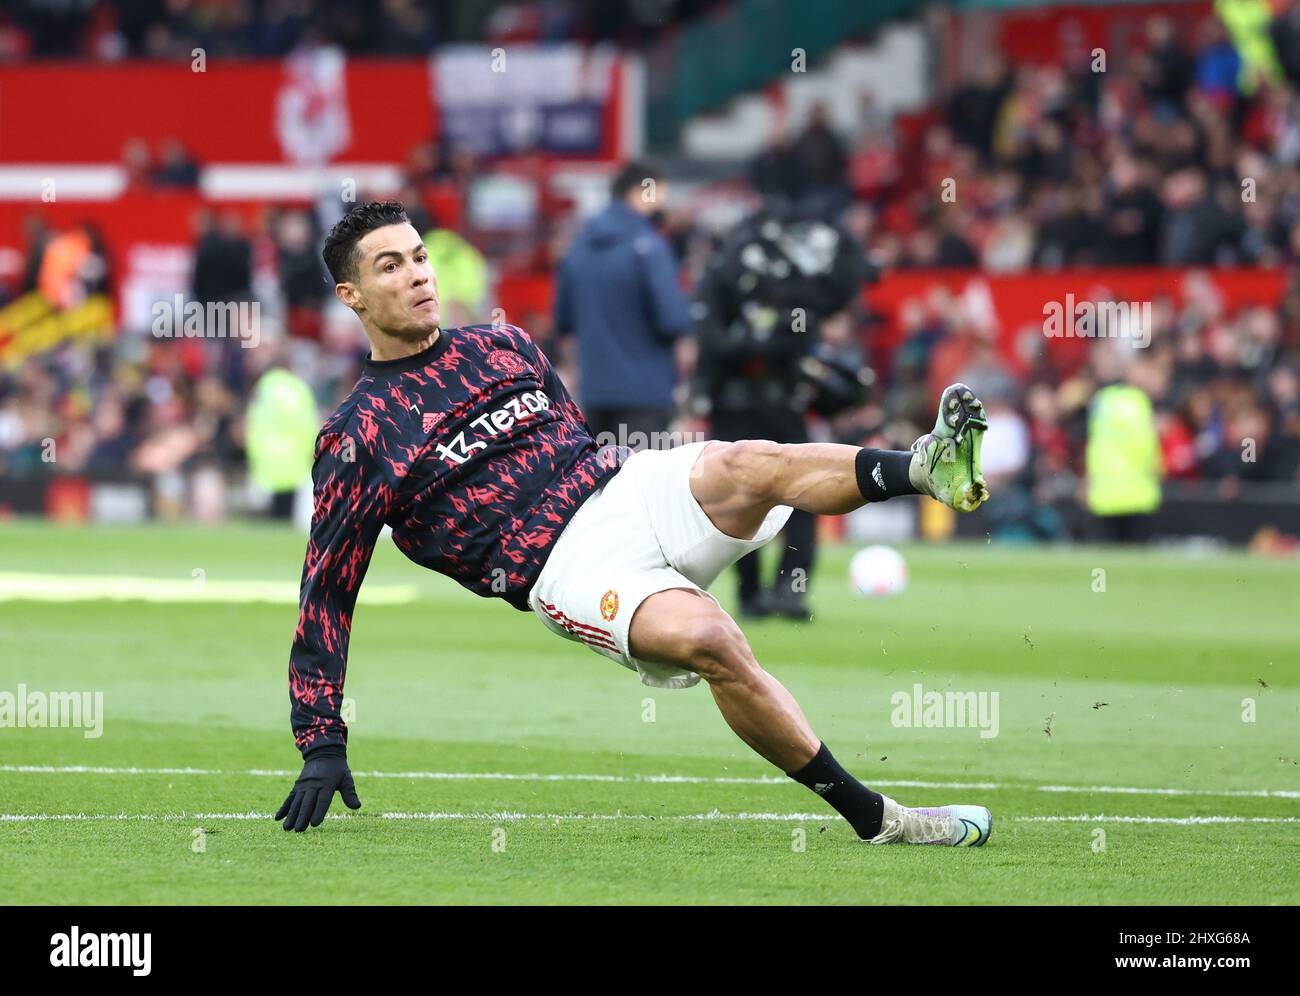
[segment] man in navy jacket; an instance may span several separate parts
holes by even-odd
[[[666,185],[654,168],[633,161],[622,168],[611,184],[611,203],[582,227],[559,269],[556,292],[556,328],[559,335],[576,334],[581,383],[579,389],[585,414],[598,443],[641,447],[651,442],[653,433],[665,431],[672,416],[676,374],[674,344],[689,329],[689,305],[677,279],[677,262],[669,245],[653,224],[662,213]]]

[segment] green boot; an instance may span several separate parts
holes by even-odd
[[[983,405],[968,386],[959,383],[948,386],[942,393],[938,414],[933,431],[920,437],[911,448],[913,454],[909,470],[910,482],[921,492],[958,511],[972,512],[990,496],[980,469],[980,452],[983,434],[989,428]]]

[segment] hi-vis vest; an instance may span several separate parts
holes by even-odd
[[[1162,463],[1158,433],[1151,403],[1145,393],[1133,386],[1118,384],[1102,388],[1093,398],[1088,415],[1086,458],[1088,482],[1087,497],[1090,510],[1096,515],[1115,515],[1149,513],[1160,507]]]
[[[315,441],[321,422],[312,391],[306,382],[287,370],[273,368],[261,376],[255,386],[246,419],[246,450],[251,477],[259,486],[272,493],[294,490],[309,479],[313,463]]]

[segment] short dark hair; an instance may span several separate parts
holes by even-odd
[[[656,164],[643,160],[633,160],[624,165],[614,177],[611,183],[611,195],[614,199],[623,200],[629,192],[639,187],[645,179],[649,178],[657,180],[663,179],[663,174]]]
[[[409,219],[402,204],[396,201],[373,201],[355,206],[336,223],[326,238],[322,253],[327,269],[336,284],[356,280],[359,274],[356,245],[365,235],[376,229],[390,225],[408,223]]]

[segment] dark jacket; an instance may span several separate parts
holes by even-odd
[[[584,224],[559,269],[556,291],[556,326],[558,334],[576,333],[581,376],[580,395],[584,408],[671,407],[676,375],[672,342],[689,331],[689,304],[677,281],[677,262],[670,247],[649,221],[621,202],[615,202]]]

